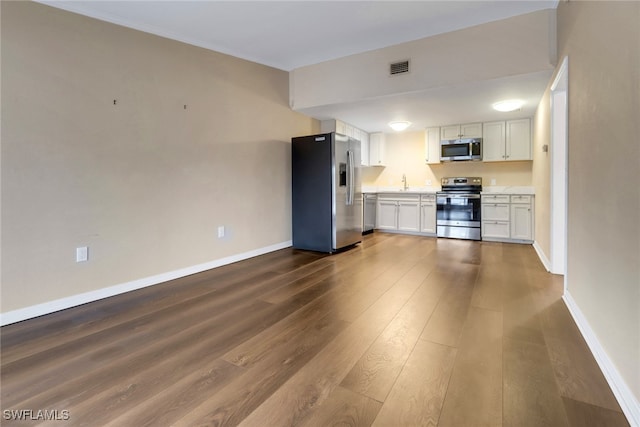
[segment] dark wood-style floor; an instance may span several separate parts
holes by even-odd
[[[628,426],[625,418],[561,299],[562,278],[546,273],[531,246],[453,240],[375,233],[351,250],[331,256],[287,249],[177,280],[2,328],[1,410],[20,409],[69,411],[68,421],[52,421],[50,425],[97,426],[189,426],[193,425],[292,426]],[[4,421],[4,425],[32,425],[38,422]]]

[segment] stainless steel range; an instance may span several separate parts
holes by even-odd
[[[481,203],[482,177],[451,177],[441,179],[442,191],[437,193],[437,217],[436,221],[437,229],[437,236],[441,237],[462,239],[481,240]]]

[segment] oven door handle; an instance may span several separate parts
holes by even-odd
[[[468,199],[479,199],[482,197],[481,196],[476,194],[462,195],[458,195],[452,194],[454,195],[443,195],[440,197],[452,198],[461,199],[459,198]]]

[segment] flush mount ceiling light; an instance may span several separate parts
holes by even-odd
[[[524,105],[524,101],[520,100],[512,99],[514,100],[505,100],[494,103],[492,106],[495,110],[502,112],[509,112],[518,110]]]
[[[393,130],[398,131],[403,131],[408,128],[411,124],[410,122],[406,121],[394,121],[389,123],[389,125]]]

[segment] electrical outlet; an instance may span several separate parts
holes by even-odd
[[[88,247],[80,247],[76,248],[76,262],[84,262],[88,261]]]
[[[219,238],[223,238],[225,235],[225,227],[223,226],[219,226],[217,230],[218,239]]]
[[[431,186],[432,184],[432,180],[428,179],[425,181],[425,185],[427,186]]]
[[[497,179],[493,178],[491,180],[491,185],[494,186],[496,185],[496,180]]]

